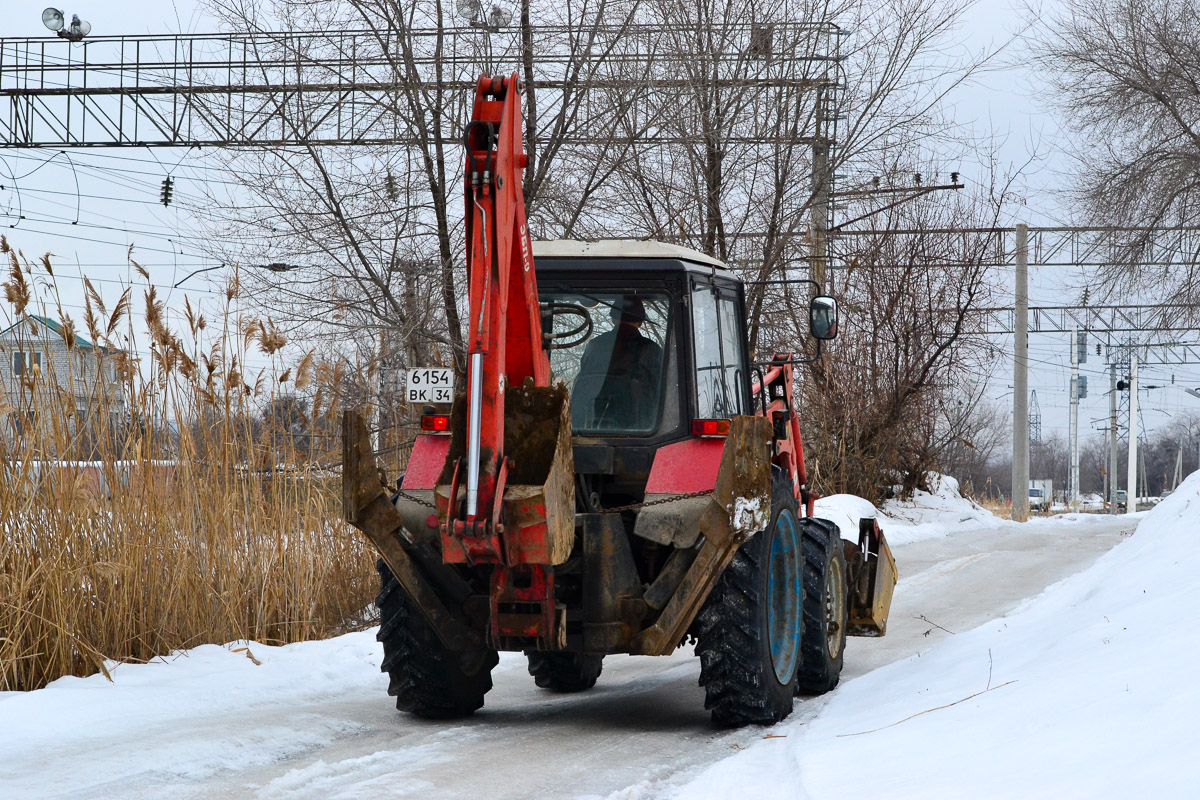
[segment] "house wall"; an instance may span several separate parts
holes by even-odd
[[[22,397],[25,391],[14,371],[14,355],[19,352],[25,353],[25,370],[32,368],[31,354],[41,354],[41,377],[48,385],[56,385],[74,397],[76,408],[81,411],[97,406],[96,398],[103,397],[111,411],[123,408],[123,396],[116,380],[113,363],[104,363],[104,369],[109,372],[104,381],[98,381],[100,363],[96,348],[91,346],[68,349],[61,336],[43,325],[38,325],[37,335],[29,330],[29,326],[22,324],[15,330],[9,330],[0,336],[0,381],[10,405],[17,405],[15,399]]]

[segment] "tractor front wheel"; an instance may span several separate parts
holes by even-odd
[[[818,695],[830,691],[838,684],[842,672],[847,623],[847,569],[840,531],[834,523],[824,519],[804,518],[800,523],[804,556],[803,600],[804,632],[801,643],[797,690],[799,694]]]

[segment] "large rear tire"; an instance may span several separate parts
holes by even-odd
[[[797,690],[799,694],[816,695],[826,693],[837,686],[843,666],[847,624],[847,570],[840,532],[836,524],[824,519],[806,518],[800,521],[804,554],[803,602],[804,628],[801,645]]]
[[[792,712],[803,623],[801,608],[802,552],[796,501],[785,481],[778,481],[774,489],[771,521],[767,529],[753,536],[736,553],[698,615],[695,629],[698,642],[696,651],[701,660],[700,684],[706,689],[705,707],[711,711],[714,723],[724,726],[775,723]]]
[[[376,564],[380,577],[381,589],[376,601],[381,623],[376,639],[383,644],[384,656],[381,670],[390,676],[388,694],[395,697],[398,709],[425,718],[444,719],[468,716],[484,705],[484,696],[492,687],[490,671],[498,662],[498,655],[493,649],[459,654],[446,648],[392,574],[382,559]]]
[[[594,687],[602,670],[603,655],[562,652],[549,652],[527,651],[529,674],[534,677],[536,686],[556,692],[569,693],[580,692]]]

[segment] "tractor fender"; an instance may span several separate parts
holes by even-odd
[[[656,451],[647,482],[644,500],[648,505],[640,510],[634,529],[634,535],[662,544],[682,548],[694,547],[700,535],[699,521],[711,504],[711,495],[705,495],[664,502],[672,497],[700,492],[711,492],[716,485],[726,444],[725,438],[693,438],[667,445]]]
[[[442,434],[422,434],[415,438],[410,458],[399,487],[400,491],[393,500],[405,528],[415,539],[433,542],[438,540],[438,519],[435,509],[434,489],[447,457],[450,445],[450,437]]]

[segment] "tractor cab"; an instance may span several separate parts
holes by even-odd
[[[656,450],[666,445],[717,430],[717,424],[751,412],[751,385],[742,281],[720,261],[683,247],[653,241],[615,241],[591,242],[563,241],[536,242],[533,246],[551,373],[568,387],[576,472],[586,477],[606,501],[641,498]]]

